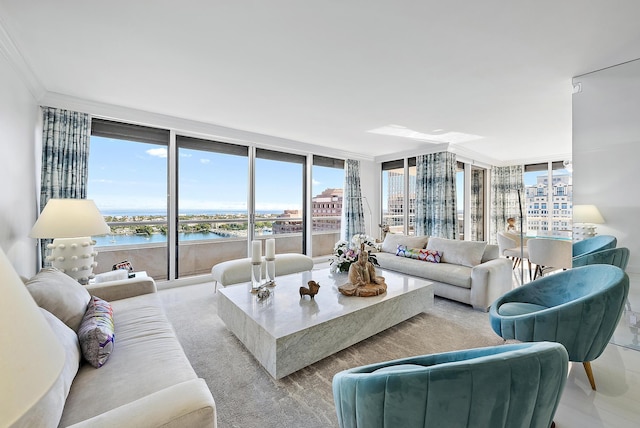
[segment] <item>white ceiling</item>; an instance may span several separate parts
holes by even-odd
[[[116,105],[219,125],[382,158],[398,152],[427,150],[431,143],[367,132],[393,123],[424,134],[458,132],[483,136],[479,140],[451,145],[463,152],[478,153],[500,162],[546,158],[563,158],[571,153],[571,111],[572,77],[640,57],[640,2],[636,0],[450,1],[435,0],[303,1],[290,0],[252,1],[172,1],[0,0],[0,25],[44,90],[97,102]]]

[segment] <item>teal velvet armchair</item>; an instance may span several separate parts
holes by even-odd
[[[545,428],[550,427],[566,381],[568,366],[568,355],[563,346],[555,343],[529,343],[497,346],[413,357],[360,367],[337,373],[333,379],[333,392],[340,428],[409,428],[440,427]]]
[[[498,335],[505,339],[514,339],[524,342],[548,341],[561,343],[567,350],[570,361],[583,363],[592,388],[596,389],[590,363],[601,355],[614,332],[622,313],[629,291],[629,278],[623,270],[615,266],[602,264],[579,267],[535,280],[510,291],[495,301],[489,310],[491,326]]]
[[[613,248],[617,247],[617,237],[610,235],[597,235],[597,236],[579,241],[573,243],[572,253],[573,257],[576,257],[595,252]]]
[[[626,270],[628,263],[630,253],[628,248],[624,247],[620,247],[618,248],[612,248],[582,255],[581,256],[573,257],[572,263],[573,267],[577,267],[595,264],[607,264],[619,267],[623,270]]]

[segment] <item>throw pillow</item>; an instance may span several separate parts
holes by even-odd
[[[466,266],[473,267],[480,264],[487,244],[485,241],[464,241],[449,239],[431,237],[427,245],[428,250],[438,250],[441,254],[441,262]]]
[[[86,312],[82,320],[78,333],[78,337],[84,358],[93,366],[98,368],[104,365],[109,357],[114,348],[115,334],[115,329],[113,319],[113,312],[110,303],[97,297],[93,296],[90,301]]]
[[[91,296],[84,286],[80,284],[74,279],[55,268],[44,268],[26,283],[26,287],[37,304],[41,307],[54,315],[68,326],[75,332],[77,332]]]
[[[421,260],[434,263],[439,263],[441,262],[442,254],[441,252],[436,250],[425,249],[420,251],[420,260]]]
[[[428,250],[424,249],[408,248],[403,245],[398,245],[396,253],[396,256],[404,257],[409,258],[436,263],[440,263],[441,259],[442,253],[436,250]]]
[[[396,256],[404,257],[417,259],[420,249],[410,248],[404,245],[398,245],[396,252]]]
[[[429,238],[426,236],[409,236],[401,234],[394,234],[388,233],[385,238],[381,246],[382,252],[388,252],[386,253],[396,254],[398,245],[403,245],[409,248],[424,248],[427,244]]]

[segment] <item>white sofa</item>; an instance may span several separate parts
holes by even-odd
[[[53,269],[45,269],[25,284],[52,328],[52,332],[65,348],[66,363],[57,383],[32,411],[21,419],[16,426],[61,427],[216,427],[216,412],[214,400],[204,380],[198,377],[191,366],[170,324],[164,315],[153,278],[137,278],[89,285],[85,288],[66,275]],[[85,361],[77,332],[83,330],[72,328],[87,318],[82,312],[93,295],[111,303],[115,333],[114,346],[103,366],[96,368]]]
[[[375,254],[380,267],[427,279],[433,281],[435,295],[471,305],[476,309],[486,312],[493,301],[512,288],[512,271],[510,261],[500,257],[498,247],[485,242],[453,240],[440,238],[420,236],[410,236],[398,234],[387,234],[379,252]],[[418,253],[419,249],[437,251],[441,254],[439,263],[430,262],[398,255],[398,245],[414,250],[412,254]]]

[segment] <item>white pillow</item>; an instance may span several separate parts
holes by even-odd
[[[51,313],[67,325],[75,332],[77,332],[85,312],[91,296],[85,287],[69,276],[54,268],[45,268],[27,282],[26,286],[37,305]]]
[[[128,279],[129,271],[124,269],[118,269],[114,270],[95,275],[95,283],[102,283],[106,282],[113,281]]]
[[[413,248],[420,249],[424,248],[430,238],[427,236],[410,236],[402,234],[394,234],[388,233],[385,238],[382,244],[382,251],[385,252],[390,253],[395,255],[398,249],[398,245],[403,245],[408,248]]]
[[[464,241],[433,237],[428,240],[427,249],[432,250],[438,250],[441,254],[441,262],[466,266],[471,267],[475,266],[481,263],[484,252],[487,245],[487,241]]]

